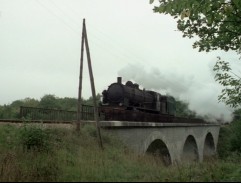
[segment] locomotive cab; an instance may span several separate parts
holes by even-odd
[[[175,102],[175,101],[174,97],[170,96],[162,96],[161,99],[161,113],[164,114],[168,114],[174,116],[175,116],[176,107]]]

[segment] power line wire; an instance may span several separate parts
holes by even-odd
[[[43,7],[50,13],[56,17],[57,19],[63,23],[76,34],[79,36],[80,36],[80,32],[76,32],[76,30],[74,29],[61,18],[57,15],[58,14],[52,13],[54,12],[42,3],[41,4],[39,0],[35,0],[35,2],[36,2]]]
[[[120,43],[118,43],[118,41],[112,39],[104,33],[99,28],[94,26],[90,23],[87,23],[93,28],[88,30],[90,30],[90,34],[103,43],[104,42],[110,45],[108,49],[113,51],[116,52],[113,48],[114,47],[120,51],[116,53],[118,54],[116,55],[111,52],[107,52],[115,56],[120,56],[126,59],[126,58],[131,60],[144,61],[143,59],[138,56],[134,55],[133,52],[129,52],[128,50],[124,50],[124,51],[119,48],[120,47]],[[35,1],[47,10],[47,11],[53,15],[59,20],[63,23],[69,28],[76,34],[80,37],[80,33],[78,32],[71,26],[59,16],[55,13],[49,8],[42,3],[38,2],[40,1],[38,0]],[[51,0],[48,1],[50,2],[58,9],[70,20],[74,21],[74,24],[78,26],[80,25],[62,9],[58,6],[57,7],[56,3]],[[104,44],[100,44],[101,48],[102,48],[105,50],[107,49],[102,46]],[[105,38],[102,41],[100,38],[99,37]],[[107,41],[105,40],[109,40],[109,42]],[[99,36],[96,35],[99,34]],[[74,12],[73,10],[72,12]],[[95,33],[92,33],[93,32]],[[113,43],[114,42],[116,43]]]

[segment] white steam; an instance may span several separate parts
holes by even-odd
[[[162,95],[166,95],[166,94],[174,96],[176,99],[184,101],[189,103],[189,109],[196,112],[197,114],[202,116],[206,116],[206,120],[214,122],[218,121],[222,123],[230,122],[232,119],[232,109],[226,106],[222,103],[218,103],[218,96],[221,91],[220,85],[213,80],[213,82],[207,81],[208,80],[201,81],[194,76],[196,75],[181,74],[176,71],[172,70],[162,72],[156,68],[152,68],[148,71],[140,65],[134,65],[130,64],[119,70],[118,75],[123,78],[123,82],[130,80],[138,84],[142,87],[148,90],[153,90],[162,94]]]

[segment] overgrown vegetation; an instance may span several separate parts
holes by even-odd
[[[102,137],[104,146],[104,150],[100,150],[96,137],[96,126],[86,125],[81,129],[81,133],[78,133],[73,129],[62,127],[48,128],[42,124],[38,124],[24,123],[18,126],[8,125],[0,125],[0,181],[91,181],[99,182],[120,181],[145,181],[150,182],[159,181],[177,182],[204,181],[241,181],[241,140],[239,139],[241,132],[241,123],[237,122],[229,126],[223,127],[220,132],[220,136],[218,148],[219,158],[207,162],[185,165],[173,165],[166,168],[158,158],[150,155],[142,156],[138,155],[125,147],[118,139],[110,134],[106,131],[102,130]]]
[[[217,148],[219,156],[219,157],[224,158],[230,158],[230,156],[237,155],[241,155],[241,121],[239,120],[235,120],[229,125],[227,125],[221,128],[220,131],[218,149]]]

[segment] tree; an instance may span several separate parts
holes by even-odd
[[[241,54],[241,0],[159,0],[160,4],[159,6],[155,6],[153,10],[157,13],[169,14],[170,15],[177,19],[177,28],[183,33],[183,37],[193,38],[195,35],[198,39],[193,43],[193,48],[197,48],[201,51],[209,52],[209,51],[218,49],[226,51],[232,50],[237,52],[237,54]],[[233,107],[237,107],[240,103],[240,89],[238,95],[235,91],[240,84],[236,78],[232,77],[231,69],[228,64],[228,62],[222,61],[222,63],[219,59],[214,67],[214,71],[217,73],[215,77],[216,80],[225,87],[220,96],[219,97],[219,101],[222,101],[229,105]],[[155,0],[150,0],[151,4]]]
[[[91,95],[88,99],[83,101],[83,104],[88,105],[94,106],[93,105],[94,101],[92,96]],[[99,93],[96,95],[97,105],[101,100],[101,95]]]
[[[59,105],[60,105],[62,110],[75,111],[77,111],[77,102],[78,102],[77,98],[63,97],[65,98],[59,98],[58,101]],[[82,100],[83,102],[83,99]]]
[[[43,108],[61,109],[59,108],[61,108],[59,104],[58,99],[55,95],[49,94],[45,95],[41,98],[41,99],[39,103],[39,106]]]
[[[23,101],[23,105],[25,106],[32,107],[38,107],[39,103],[39,101],[33,98],[30,98],[28,97],[22,100]]]
[[[219,101],[225,102],[228,105],[235,108],[241,105],[241,79],[239,76],[232,72],[232,71],[228,62],[222,61],[220,57],[218,57],[218,60],[215,65],[213,69],[216,73],[215,76],[216,82],[217,80],[220,84],[224,86],[224,88],[221,93],[218,97]]]

